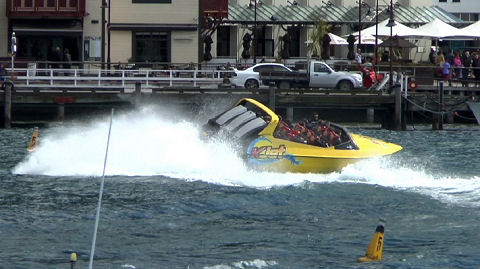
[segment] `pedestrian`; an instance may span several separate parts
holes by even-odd
[[[357,52],[355,54],[355,60],[358,64],[362,64],[362,60],[361,49],[357,49]]]
[[[479,52],[475,52],[474,54],[473,52],[472,66],[475,83],[475,86],[477,86],[480,81],[480,63]]]
[[[461,80],[463,78],[462,69],[462,63],[459,50],[458,52],[457,50],[453,59],[453,64],[455,77],[457,80]]]
[[[57,46],[53,52],[52,57],[52,68],[59,68],[60,66],[60,62],[62,61],[63,55],[60,49],[61,48]]]
[[[382,55],[381,57],[381,61],[384,62],[388,62],[389,60],[389,51],[385,50]]]
[[[435,66],[436,64],[437,68],[435,72],[437,77],[442,77],[443,75],[442,70],[443,66],[444,68],[445,58],[442,52],[440,50],[436,57],[435,62]]]
[[[443,65],[442,73],[443,75],[444,82],[448,82],[449,84],[449,86],[451,86],[450,75],[450,70],[451,66],[449,62],[447,61],[445,61]]]
[[[472,58],[468,50],[465,50],[462,56],[462,63],[463,67],[462,72],[462,86],[464,87],[468,87],[468,81],[470,72],[470,68],[472,64]]]
[[[445,60],[449,62],[451,66],[453,65],[453,61],[454,57],[453,49],[449,49],[448,52],[449,53],[445,55]]]
[[[71,54],[69,53],[69,49],[67,48],[65,48],[63,56],[64,66],[62,66],[66,69],[70,69],[71,67]]]
[[[3,63],[1,63],[0,66],[0,81],[5,81],[8,75],[8,72],[5,67]]]
[[[429,55],[429,61],[433,64],[435,64],[435,62],[437,54],[434,48],[431,48]]]

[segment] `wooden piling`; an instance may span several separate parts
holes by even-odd
[[[11,122],[12,116],[11,118],[12,106],[12,93],[13,83],[11,82],[3,82],[4,94],[4,128],[11,128]]]
[[[57,106],[57,119],[58,121],[62,121],[62,123],[65,119],[65,104],[63,103],[58,103]]]
[[[433,115],[432,130],[443,130],[443,115],[441,112],[443,111],[444,95],[444,82],[442,81],[439,82],[438,91],[438,112],[440,113]]]
[[[367,123],[374,123],[374,116],[375,112],[373,107],[368,107],[366,113],[367,111]]]
[[[395,121],[394,119],[395,124],[394,125],[396,130],[398,131],[402,129],[402,120],[401,118],[402,114],[401,109],[402,111],[401,89],[401,88],[397,86],[397,87],[394,88],[395,94]]]
[[[275,96],[275,89],[276,91],[275,87],[270,87],[269,90],[269,107],[274,113],[275,111],[275,105],[276,107],[275,101],[276,103]]]
[[[293,112],[294,114],[293,110],[294,110],[292,106],[288,106],[286,109],[286,119],[291,122],[293,122]]]

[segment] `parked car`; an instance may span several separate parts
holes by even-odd
[[[254,88],[258,88],[261,84],[259,77],[259,72],[292,72],[291,69],[282,64],[276,63],[260,63],[255,65],[244,70],[240,70],[234,69],[234,73],[230,79],[231,84],[237,87],[242,87],[250,89]]]
[[[283,70],[281,71],[262,71],[260,75],[260,79],[264,85],[274,85],[281,89],[300,88],[336,88],[342,90],[351,90],[355,88],[361,88],[363,79],[361,75],[357,73],[341,72],[334,71],[327,63],[311,60],[308,64],[306,71],[291,71],[287,72]]]

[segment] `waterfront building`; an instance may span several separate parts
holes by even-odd
[[[17,60],[36,63],[43,67],[55,61],[55,48],[69,49],[74,66],[86,63],[96,66],[103,62],[114,64],[138,63],[155,68],[167,67],[171,63],[187,67],[190,63],[208,65],[247,63],[251,64],[265,58],[269,61],[291,62],[312,56],[311,44],[313,28],[320,19],[331,25],[330,31],[338,35],[347,34],[375,24],[377,0],[361,0],[361,7],[358,0],[215,0],[183,1],[161,0],[0,0],[0,58],[7,59],[11,49],[11,36],[14,31],[17,39]],[[461,0],[465,10],[451,10],[457,17],[445,11],[443,0],[396,0],[394,6],[395,20],[409,26],[415,27],[437,18],[455,26],[465,26],[477,18],[472,12],[479,9],[475,4],[477,0]],[[417,61],[426,60],[431,41],[419,42],[417,48],[411,50],[409,57]],[[379,21],[389,17],[389,1],[379,1],[378,15]],[[346,58],[347,47],[332,47],[328,54],[333,58]],[[249,57],[242,57],[245,50],[244,37],[248,34],[252,38],[248,43]],[[372,45],[363,45],[362,49],[367,53],[373,53]],[[475,46],[475,42],[468,45]]]

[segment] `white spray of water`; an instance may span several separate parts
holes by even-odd
[[[266,188],[277,186],[298,185],[306,181],[318,183],[340,182],[345,183],[357,183],[377,185],[422,193],[443,201],[476,206],[480,204],[476,197],[480,195],[480,178],[436,178],[423,171],[418,171],[408,168],[395,166],[391,158],[370,159],[347,167],[341,172],[326,174],[304,174],[261,172],[249,170],[228,143],[208,143],[201,140],[198,129],[198,125],[184,120],[176,121],[171,120],[174,116],[165,114],[150,107],[134,112],[114,116],[106,171],[106,175],[145,176],[160,175],[183,180],[200,180],[220,185],[243,186]],[[29,155],[12,170],[16,174],[32,174],[58,176],[101,176],[108,132],[109,118],[104,118],[92,123],[63,126],[48,130],[47,135],[40,137],[40,144],[36,151]]]

